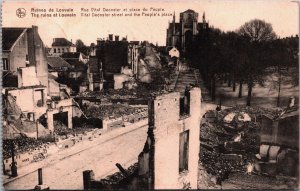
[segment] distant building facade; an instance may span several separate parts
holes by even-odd
[[[113,35],[111,33],[107,40],[101,39],[97,39],[96,52],[96,56],[98,60],[97,62],[102,64],[101,72],[101,76],[103,76],[104,88],[114,88],[115,82],[114,75],[122,73],[125,67],[132,71],[133,75],[137,75],[138,70],[139,50],[140,46],[138,41],[128,42],[126,38],[119,40],[119,36],[115,36],[115,39],[113,39]]]
[[[128,63],[131,68],[134,75],[136,78],[138,75],[138,69],[139,55],[141,54],[139,54],[141,46],[139,42],[140,41],[132,41],[129,43],[128,50]]]
[[[52,47],[49,53],[49,55],[54,56],[60,56],[65,53],[75,53],[77,51],[76,47],[73,43],[68,40],[64,38],[54,38],[53,40]]]
[[[198,22],[198,13],[194,11],[189,9],[184,12],[180,13],[180,19],[179,23],[175,23],[175,13],[174,11],[173,20],[171,24],[170,22],[167,30],[166,43],[167,48],[168,47],[175,47],[181,51],[181,52],[185,52],[187,47],[191,44],[194,38],[198,33],[207,31],[209,27],[209,25],[205,18],[205,14],[204,12],[202,19],[202,23]]]
[[[98,91],[102,89],[103,87],[103,80],[102,65],[101,61],[98,60],[97,57],[90,57],[90,58],[87,64],[87,73],[88,89],[91,91]]]

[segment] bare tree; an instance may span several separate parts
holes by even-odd
[[[262,42],[274,40],[276,37],[276,36],[275,32],[274,32],[271,24],[259,19],[255,19],[248,22],[241,26],[238,32],[239,32],[239,34],[247,38],[252,42]]]
[[[276,35],[273,29],[271,24],[266,22],[262,20],[255,19],[245,23],[239,28],[238,33],[248,41],[246,51],[247,56],[248,60],[247,68],[244,68],[246,72],[246,82],[248,86],[247,105],[250,106],[251,104],[252,90],[256,82],[263,85],[263,80],[264,70],[266,67],[266,60],[265,58],[267,43],[276,39]]]

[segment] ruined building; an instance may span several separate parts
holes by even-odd
[[[298,105],[294,105],[295,98],[291,97],[288,107],[284,109],[282,113],[276,117],[268,115],[263,115],[262,120],[262,126],[260,138],[260,152],[262,171],[270,171],[271,168],[273,172],[284,174],[284,175],[291,176],[299,177],[299,109]]]
[[[127,171],[121,168],[119,164],[116,164],[122,173],[124,177],[112,175],[112,179],[95,180],[95,176],[92,170],[87,170],[83,172],[83,179],[84,189],[174,189],[197,189],[198,171],[198,167],[200,143],[199,137],[200,133],[201,107],[201,92],[200,88],[196,87],[186,91],[182,97],[179,92],[173,92],[154,96],[149,100],[148,109],[148,134],[144,148],[138,157],[138,163],[137,167],[131,166]],[[135,167],[135,171],[130,169]]]
[[[33,66],[36,68],[34,70],[41,85],[48,87],[48,70],[46,56],[45,47],[38,33],[38,26],[32,26],[32,28],[2,28],[3,43],[2,47],[3,77],[3,87],[20,87],[21,83],[18,80],[17,74],[18,70],[29,66]]]
[[[167,30],[166,41],[166,46],[169,47],[175,47],[181,51],[181,52],[185,52],[186,48],[190,46],[194,38],[198,33],[203,33],[208,31],[209,25],[205,18],[205,13],[203,13],[202,22],[198,22],[198,13],[192,10],[189,9],[184,12],[180,13],[180,18],[179,23],[175,23],[175,11],[174,13],[172,22],[171,23],[170,22]]]
[[[54,120],[63,120],[68,128],[72,128],[73,106],[73,101],[70,97],[66,86],[64,86],[55,81],[55,76],[48,73],[48,64],[52,64],[56,68],[55,61],[51,62],[47,61],[45,46],[38,33],[38,29],[35,25],[31,28],[3,28],[3,85],[3,90],[2,92],[4,105],[3,114],[3,127],[5,131],[4,137],[13,138],[22,134],[31,137],[37,137],[49,135],[54,129]]]
[[[139,55],[139,42],[129,42],[124,38],[121,40],[119,40],[119,36],[116,35],[114,40],[112,34],[110,34],[107,40],[101,39],[97,39],[97,45],[91,49],[92,52],[96,52],[97,61],[96,63],[94,59],[91,63],[96,66],[97,66],[101,63],[101,74],[92,74],[98,76],[103,76],[103,87],[107,89],[110,88],[114,88],[119,89],[117,88],[123,87],[123,83],[129,80],[130,77],[137,76]],[[98,73],[100,70],[97,69]]]
[[[199,140],[200,128],[201,94],[200,88],[193,88],[192,90],[186,91],[184,97],[181,97],[179,92],[175,92],[158,96],[149,103],[149,126],[148,137],[143,151],[139,157],[139,176],[143,177],[143,180],[150,185],[149,189],[185,189],[190,188],[197,189],[197,185],[199,150]],[[181,102],[185,104],[180,104]]]
[[[93,56],[91,56],[87,64],[87,76],[88,86],[88,90],[93,91],[98,91],[102,89],[103,87],[103,80],[102,63],[97,57]]]

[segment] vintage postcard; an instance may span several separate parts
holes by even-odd
[[[2,3],[2,57],[1,61],[2,81],[2,187],[7,190],[49,190],[182,189],[299,189],[299,6],[298,1],[280,0],[234,0],[120,1],[95,0],[91,1],[23,1],[7,0]]]

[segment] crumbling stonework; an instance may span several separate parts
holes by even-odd
[[[181,116],[180,97],[180,92],[175,92],[158,96],[149,102],[149,126],[148,137],[143,151],[139,157],[139,176],[144,178],[143,182],[148,184],[148,189],[186,189],[188,188],[197,189],[198,163],[200,123],[201,118],[200,114],[201,102],[201,92],[199,88],[194,88],[189,91],[190,95],[189,107],[190,111],[189,114]]]
[[[48,129],[53,132],[54,130],[54,115],[59,113],[66,112],[67,112],[67,119],[68,125],[67,123],[68,128],[73,128],[73,121],[72,123],[73,112],[72,99],[64,99],[66,100],[61,100],[59,101],[55,104],[52,105],[55,107],[47,109],[47,121]]]

